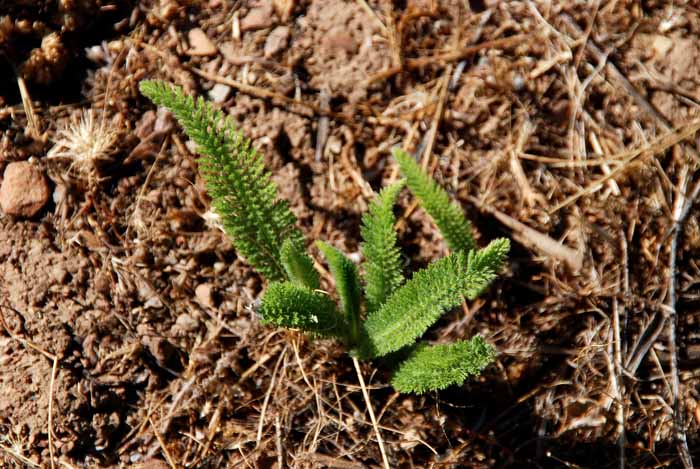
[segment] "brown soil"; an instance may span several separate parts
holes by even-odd
[[[351,360],[335,342],[313,342],[296,333],[262,326],[250,307],[264,286],[209,217],[209,202],[186,138],[171,118],[137,93],[139,80],[157,77],[218,101],[263,152],[284,197],[290,201],[308,240],[325,239],[349,253],[358,253],[360,217],[375,190],[398,176],[387,150],[396,144],[418,153],[436,179],[458,199],[473,220],[480,244],[500,235],[515,239],[508,269],[483,298],[445,316],[429,339],[440,342],[480,333],[499,349],[499,359],[479,379],[443,392],[417,396],[395,394],[382,363],[362,364],[391,467],[678,467],[700,461],[700,263],[700,208],[692,203],[700,190],[697,137],[700,90],[700,10],[675,2],[574,2],[410,1],[397,5],[374,1],[250,1],[126,0],[122,1],[2,2],[0,13],[0,175],[11,161],[32,161],[50,178],[53,197],[33,220],[0,216],[0,467],[338,467],[381,467],[382,459]],[[443,242],[425,214],[404,194],[400,201],[401,241],[412,271],[446,252]],[[106,142],[94,159],[80,157],[98,136]],[[70,127],[82,120],[94,140],[81,141]]]

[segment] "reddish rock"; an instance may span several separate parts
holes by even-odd
[[[195,290],[195,295],[198,302],[203,305],[209,307],[214,308],[213,287],[209,284],[204,283],[197,286]]]
[[[217,48],[202,29],[198,28],[194,28],[188,32],[188,41],[190,45],[190,49],[186,52],[192,56],[209,56],[217,54]]]
[[[267,28],[273,25],[273,14],[272,5],[268,2],[264,3],[251,9],[245,17],[241,20],[240,27],[242,32],[257,30]]]
[[[4,212],[9,215],[28,218],[37,214],[44,206],[51,196],[51,192],[46,178],[42,171],[28,161],[9,163],[5,170],[3,180],[0,186],[0,206]]]
[[[287,46],[290,33],[289,27],[283,26],[279,26],[270,33],[266,40],[264,48],[264,54],[266,58],[269,58],[276,54]]]

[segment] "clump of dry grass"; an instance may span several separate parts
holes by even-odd
[[[99,168],[104,164],[112,161],[117,148],[117,142],[121,133],[120,126],[108,125],[105,114],[98,118],[93,109],[79,111],[72,115],[68,123],[57,131],[54,145],[46,156],[50,158],[56,158],[70,161],[69,172],[81,179],[85,178],[90,179],[99,175]]]

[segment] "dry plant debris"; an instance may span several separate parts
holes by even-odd
[[[421,156],[425,169],[461,203],[474,223],[478,241],[517,234],[509,272],[490,293],[445,317],[430,340],[443,343],[480,333],[500,351],[496,364],[483,379],[461,388],[419,397],[398,396],[386,385],[389,376],[362,366],[389,462],[395,467],[689,467],[700,458],[700,313],[698,123],[700,12],[689,2],[406,1],[401,7],[383,1],[239,1],[134,0],[125,2],[0,2],[0,135],[0,170],[33,157],[51,180],[52,198],[30,221],[0,216],[0,467],[118,467],[369,467],[382,463],[353,363],[329,344],[261,326],[249,307],[261,292],[261,280],[240,260],[207,214],[210,206],[185,137],[138,95],[137,82],[148,77],[178,83],[190,94],[213,95],[260,149],[306,235],[359,255],[360,218],[375,190],[399,177],[387,151],[396,144]],[[46,156],[76,116],[89,115],[122,129],[96,179],[79,179],[68,161]],[[406,269],[414,272],[445,252],[445,245],[423,211],[400,198],[402,248],[413,260]],[[200,29],[217,50],[191,56],[189,31]],[[93,17],[100,17],[98,29],[87,27]]]

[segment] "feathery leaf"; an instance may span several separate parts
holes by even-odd
[[[397,246],[397,236],[394,226],[396,221],[393,211],[393,207],[397,196],[406,183],[402,180],[382,190],[372,203],[362,219],[361,235],[363,239],[361,247],[365,260],[365,290],[367,311],[372,312],[379,308],[404,280],[401,267],[401,254]]]
[[[224,228],[232,238],[237,251],[246,258],[249,263],[269,281],[278,281],[286,278],[286,272],[279,258],[283,241],[288,238],[301,243],[302,234],[295,226],[296,220],[285,201],[276,200],[277,189],[264,165],[263,160],[252,146],[250,140],[236,130],[233,121],[202,98],[196,100],[184,94],[181,88],[156,81],[141,81],[140,91],[155,103],[169,109],[180,123],[189,137],[197,144],[198,151],[202,156],[198,161],[216,212],[221,216]]]
[[[495,359],[495,349],[480,336],[474,336],[471,340],[442,345],[431,346],[420,344],[400,366],[394,374],[392,380],[393,387],[400,392],[407,393],[411,392],[420,394],[429,391],[446,388],[454,384],[462,384],[468,377],[477,375]]]
[[[465,285],[463,293],[467,298],[471,299],[475,298],[484,291],[497,275],[503,264],[510,248],[510,241],[505,238],[499,238],[491,242],[484,248],[478,251],[470,251],[467,258],[467,269],[470,274],[470,280]]]
[[[316,245],[323,254],[327,261],[336,284],[336,289],[340,298],[342,309],[347,322],[350,324],[351,332],[351,337],[355,342],[359,335],[360,306],[361,300],[361,292],[359,276],[356,265],[339,250],[321,241],[317,241]]]
[[[323,336],[344,338],[347,332],[347,326],[332,299],[326,294],[288,282],[273,282],[268,287],[263,297],[259,311],[264,322],[287,328],[296,328]]]
[[[426,268],[418,272],[392,295],[388,299],[377,311],[369,314],[363,326],[366,333],[365,350],[360,353],[365,356],[381,356],[399,349],[414,342],[420,336],[442,315],[444,311],[460,304],[462,291],[466,272],[466,256],[461,252],[456,252],[435,262]]]
[[[458,251],[435,262],[417,273],[394,293],[378,310],[370,314],[364,324],[364,332],[363,349],[359,351],[361,356],[381,356],[411,344],[427,330],[446,311],[460,304],[462,300],[462,295],[472,299],[482,292],[495,277],[502,264],[509,247],[509,240],[499,238],[480,251],[471,251],[467,256],[463,251]]]
[[[474,249],[475,245],[472,234],[470,222],[466,218],[461,208],[455,203],[451,202],[446,191],[442,188],[427,174],[422,170],[413,157],[401,149],[395,148],[392,153],[407,180],[408,186],[434,221],[452,251],[462,251],[467,252]]]
[[[318,273],[314,267],[313,260],[305,252],[301,244],[290,239],[286,239],[283,244],[280,253],[281,261],[284,267],[288,277],[293,283],[313,289],[318,289],[320,285],[320,281]]]

